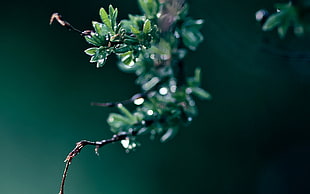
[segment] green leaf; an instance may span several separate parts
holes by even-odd
[[[115,10],[111,4],[109,6],[109,15],[111,16],[114,12]]]
[[[269,17],[266,21],[262,27],[262,30],[265,31],[269,31],[281,24],[282,20],[284,16],[283,12],[279,12],[279,13],[274,14],[270,16]]]
[[[107,26],[101,23],[94,21],[92,22],[93,28],[94,28],[96,33],[103,39],[107,39],[104,37],[108,36],[108,35],[110,31],[107,27]]]
[[[169,128],[165,133],[160,139],[161,142],[163,143],[168,141],[172,139],[177,134],[178,130],[179,129],[175,127],[173,128]]]
[[[303,35],[305,30],[304,31],[304,26],[298,22],[294,25],[294,32],[296,36],[302,36]]]
[[[195,70],[194,79],[197,85],[199,86],[201,81],[201,69],[200,68],[196,68]]]
[[[281,39],[282,37],[282,40],[285,36],[290,25],[290,24],[289,20],[285,20],[285,22],[284,20],[280,26],[278,26],[278,33]]]
[[[161,80],[157,77],[152,77],[151,79],[146,82],[142,85],[142,89],[145,91],[149,91],[150,90],[157,85],[160,81]]]
[[[180,19],[185,19],[188,14],[189,10],[189,6],[186,2],[183,6],[183,7],[179,14]]]
[[[114,52],[118,54],[125,53],[131,50],[132,49],[128,46],[121,46],[123,47],[116,48],[115,47]]]
[[[100,42],[99,42],[93,38],[93,37],[89,35],[90,36],[84,36],[85,40],[90,44],[97,46],[100,46]]]
[[[112,31],[114,31],[116,26],[116,21],[118,13],[118,9],[116,8],[115,10],[112,5],[109,5],[109,18],[111,22],[111,27]]]
[[[123,57],[122,56],[121,62],[127,65],[131,65],[133,62],[133,56],[131,55],[127,55]]]
[[[111,17],[111,24],[113,28],[113,30],[117,30],[115,28],[117,27],[117,23],[118,9],[116,8],[112,14]]]
[[[127,118],[119,114],[115,113],[110,113],[109,118],[108,116],[107,122],[111,127],[111,131],[115,133],[118,133],[119,132],[124,128],[130,125],[131,125],[131,121]]]
[[[138,2],[141,9],[145,14],[148,17],[146,18],[151,18],[155,17],[158,11],[158,4],[156,0],[139,0]]]
[[[287,3],[276,3],[275,6],[276,9],[281,10],[287,9],[291,7],[292,7],[292,6],[291,2]]]
[[[182,26],[184,27],[182,28],[189,28],[197,30],[200,30],[202,27],[204,23],[204,20],[202,19],[192,20],[194,19],[190,19],[185,22],[184,23]]]
[[[182,40],[185,46],[189,48],[191,50],[196,50],[198,46],[203,40],[204,39],[202,34],[199,31],[195,30],[188,29],[184,28],[182,28]]]
[[[297,7],[294,7],[290,1],[289,3],[283,4],[276,4],[277,9],[278,9],[277,13],[274,14],[269,17],[265,23],[262,28],[264,31],[268,31],[273,29],[277,27],[278,35],[279,33],[280,38],[284,38],[290,26],[294,27],[299,25],[300,24],[299,19],[299,15]],[[300,33],[301,32],[302,33],[302,28],[298,28],[301,29]]]
[[[182,24],[181,31],[182,40],[185,46],[189,48],[191,50],[196,50],[196,49],[198,46],[203,40],[204,39],[202,34],[201,34],[199,30],[200,30],[204,22],[205,21],[201,19],[195,20],[189,19],[191,20],[188,20]]]
[[[149,14],[149,11],[147,7],[147,0],[139,0],[138,2],[140,6],[140,7],[145,14]]]
[[[192,87],[194,88],[191,88],[193,94],[200,98],[201,99],[205,100],[209,100],[213,98],[212,97],[210,93],[201,88],[197,87]]]
[[[90,62],[96,62],[97,64],[96,66],[98,67],[96,68],[103,67],[106,61],[108,56],[110,55],[110,51],[102,49],[102,47],[98,48],[100,49],[97,49],[95,53],[91,58]]]
[[[127,109],[121,104],[118,104],[117,107],[120,111],[121,112],[127,117],[129,122],[131,123],[129,124],[133,124],[137,122],[137,118]]]
[[[103,67],[106,61],[106,58],[101,58],[103,59],[99,59],[97,62],[96,68],[97,67],[98,68]]]
[[[135,26],[131,25],[130,28],[131,28],[131,32],[134,34],[140,34],[141,32],[140,33],[139,28],[138,30]]]
[[[133,51],[130,51],[120,54],[121,57],[126,57],[124,56],[132,55]]]
[[[104,8],[101,8],[99,12],[99,14],[103,23],[107,26],[111,33],[112,31],[113,33],[113,29],[112,26],[111,21],[108,14],[107,13]]]
[[[120,70],[124,72],[131,73],[135,73],[133,72],[137,71],[138,66],[134,63],[133,65],[124,64],[123,62],[118,62],[117,64]]]
[[[152,28],[151,30],[151,22],[148,18],[144,23],[143,27],[143,31],[146,35],[147,34],[150,32],[151,32]]]
[[[95,54],[98,49],[97,47],[92,47],[87,49],[84,51],[87,55],[93,56],[94,54],[95,56]]]

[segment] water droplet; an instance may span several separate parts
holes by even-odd
[[[121,140],[121,142],[122,146],[126,149],[129,148],[129,139],[127,138],[128,139]]]
[[[159,93],[162,95],[167,95],[168,93],[168,88],[164,87],[163,87],[159,89]]]
[[[138,145],[136,143],[132,143],[132,147],[134,148]]]
[[[179,33],[178,33],[176,30],[174,34],[177,39],[181,37]]]
[[[160,58],[163,60],[167,60],[171,57],[169,55],[165,54],[161,55],[160,54]]]
[[[267,13],[267,11],[263,9],[259,10],[258,10],[255,15],[256,19],[256,21],[260,22],[260,21],[264,20],[263,19]]]
[[[171,92],[174,93],[176,92],[177,86],[176,85],[172,85],[170,88]]]
[[[192,93],[192,89],[190,88],[186,88],[185,92],[187,93],[185,94],[191,94]]]
[[[191,106],[195,106],[195,101],[191,100],[189,102],[190,107]]]
[[[153,110],[149,110],[148,109],[147,114],[151,116],[152,114],[153,116],[154,112]]]
[[[108,120],[109,122],[113,122],[114,120],[114,118],[113,117],[109,117]]]
[[[138,98],[134,100],[134,104],[137,105],[139,105],[143,104],[144,100],[144,98]]]

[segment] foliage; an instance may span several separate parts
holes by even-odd
[[[118,9],[110,5],[108,10],[101,8],[99,12],[101,20],[101,22],[92,22],[94,31],[85,36],[85,40],[94,47],[85,50],[85,53],[91,56],[90,62],[96,63],[98,67],[103,67],[106,62],[109,55],[116,54],[120,60],[118,66],[122,71],[135,73],[137,76],[136,83],[141,87],[142,93],[132,98],[132,102],[136,105],[136,109],[131,112],[121,103],[117,104],[120,113],[111,113],[107,120],[112,132],[117,134],[134,130],[141,134],[149,133],[153,138],[158,134],[162,135],[160,140],[163,142],[172,138],[176,133],[180,125],[188,124],[197,113],[197,109],[193,96],[196,96],[202,99],[211,99],[210,94],[200,87],[200,69],[197,68],[193,77],[185,78],[184,66],[182,61],[189,50],[194,51],[203,40],[200,30],[204,21],[200,19],[196,20],[187,16],[188,10],[187,4],[180,0],[176,1],[170,0],[163,1],[151,0],[139,0],[139,5],[144,15],[129,15],[129,19],[117,22]],[[131,137],[122,141],[122,145],[127,149],[131,149],[136,146],[135,137]]]
[[[196,69],[193,77],[186,78],[183,60],[189,51],[194,51],[203,40],[203,35],[199,32],[204,21],[200,19],[196,20],[187,16],[188,6],[180,0],[157,0],[138,0],[144,15],[129,15],[129,20],[117,21],[118,9],[110,5],[107,11],[103,7],[99,11],[101,22],[93,22],[94,31],[87,33],[82,33],[88,43],[92,45],[91,48],[86,49],[85,53],[91,56],[90,62],[96,63],[97,68],[103,67],[111,54],[117,55],[119,59],[118,67],[125,72],[135,73],[137,77],[136,82],[141,88],[141,93],[134,96],[129,100],[136,106],[134,110],[127,109],[124,102],[116,103],[103,103],[102,106],[117,106],[119,113],[110,113],[107,121],[114,136],[110,139],[94,142],[84,141],[78,142],[76,146],[66,159],[67,163],[64,174],[61,189],[62,194],[64,181],[68,167],[73,157],[77,155],[85,145],[93,145],[97,148],[110,142],[120,141],[126,150],[134,149],[138,144],[136,140],[136,135],[150,134],[152,138],[161,135],[160,141],[164,142],[174,137],[180,126],[189,124],[197,113],[197,108],[195,103],[194,96],[204,99],[211,99],[210,94],[200,87],[201,75],[200,68]],[[283,38],[286,34],[289,26],[293,26],[296,34],[300,34],[305,30],[299,8],[291,2],[287,4],[276,4],[278,12],[267,18],[262,27],[265,31],[277,28],[279,35]]]
[[[292,27],[295,35],[299,36],[303,35],[305,31],[309,30],[309,21],[307,21],[309,18],[310,4],[309,0],[301,0],[297,1],[291,1],[287,3],[279,3],[275,4],[276,12],[270,15],[266,10],[259,10],[256,14],[256,19],[262,23],[262,31],[268,31],[272,30],[276,28],[281,39],[285,37],[290,27]]]
[[[125,72],[135,73],[137,77],[136,82],[141,88],[141,92],[122,102],[93,103],[93,105],[108,107],[116,106],[120,113],[110,113],[107,121],[113,134],[112,138],[94,142],[85,140],[78,142],[75,148],[70,152],[65,160],[66,164],[59,193],[63,194],[65,181],[69,166],[73,158],[87,145],[92,145],[96,147],[96,151],[101,147],[109,143],[119,141],[127,151],[135,148],[138,144],[135,139],[137,135],[150,134],[153,139],[157,134],[161,135],[160,141],[164,142],[174,137],[180,126],[189,124],[197,113],[197,108],[193,96],[203,99],[210,99],[211,95],[200,87],[201,75],[200,68],[196,69],[193,77],[186,77],[183,60],[188,51],[194,51],[203,40],[200,30],[204,21],[200,19],[196,20],[188,17],[188,5],[182,0],[137,0],[143,13],[142,15],[130,15],[128,20],[117,21],[118,9],[110,5],[107,11],[102,7],[99,12],[101,22],[92,21],[94,30],[81,31],[62,19],[61,14],[55,13],[51,16],[50,25],[55,19],[62,26],[80,33],[91,46],[84,52],[91,57],[90,62],[96,63],[97,68],[103,67],[111,54],[117,55],[119,59],[118,67]],[[128,110],[124,105],[132,102],[136,106],[134,111]]]

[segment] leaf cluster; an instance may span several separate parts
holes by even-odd
[[[277,29],[278,34],[280,38],[284,38],[286,35],[289,29],[292,28],[295,35],[299,36],[303,35],[305,31],[309,28],[309,21],[307,21],[307,19],[306,15],[309,15],[310,8],[310,4],[308,2],[308,4],[302,1],[298,1],[298,3],[294,1],[291,1],[287,3],[279,3],[275,4],[276,12],[267,17],[262,26],[262,30],[265,31],[270,31],[274,29]],[[257,16],[263,13],[268,14],[268,12],[261,10],[257,12],[256,16]]]
[[[156,36],[157,30],[155,26],[151,24],[150,20],[144,20],[141,29],[133,25],[130,25],[130,30],[127,29],[122,22],[117,23],[118,8],[114,9],[112,5],[109,6],[109,13],[107,13],[105,9],[101,8],[99,12],[102,23],[94,21],[92,22],[94,30],[90,35],[85,36],[85,40],[89,43],[95,47],[88,48],[85,53],[91,56],[90,62],[97,62],[97,67],[101,67],[105,64],[107,59],[110,54],[114,53],[123,58],[126,58],[126,63],[128,64],[138,56],[140,50],[149,48],[152,42],[156,42]]]

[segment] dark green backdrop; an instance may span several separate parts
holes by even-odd
[[[262,33],[254,18],[255,11],[263,7],[272,8],[274,1],[263,0],[215,1],[190,0],[190,14],[196,18],[204,18],[206,22],[203,30],[205,40],[198,50],[187,57],[186,62],[189,74],[195,66],[201,66],[203,71],[203,85],[213,96],[213,100],[208,102],[199,102],[200,114],[188,128],[184,128],[174,140],[165,144],[145,138],[141,138],[142,146],[135,152],[126,154],[119,144],[110,145],[100,150],[100,157],[96,156],[91,148],[85,149],[74,161],[67,180],[66,194],[244,194],[263,194],[310,193],[310,135],[310,91],[310,68],[309,55],[302,58],[288,57],[282,51],[292,50],[302,52],[309,51],[309,36],[298,39],[290,36],[284,41],[279,41],[275,33]],[[76,141],[83,139],[94,140],[111,137],[105,120],[111,110],[90,106],[90,101],[122,100],[139,91],[133,83],[136,76],[119,72],[112,57],[103,69],[96,69],[94,64],[88,62],[89,58],[83,52],[88,46],[79,35],[68,31],[58,25],[48,26],[50,14],[57,11],[78,28],[90,29],[92,20],[99,20],[98,11],[101,6],[107,7],[110,3],[119,8],[121,18],[126,18],[128,13],[140,13],[135,0],[100,0],[77,1],[70,0],[42,1],[37,0],[23,1],[19,0],[2,2],[0,16],[0,145],[1,149],[0,162],[0,194],[57,194],[64,165],[63,161],[66,155],[73,147]]]

